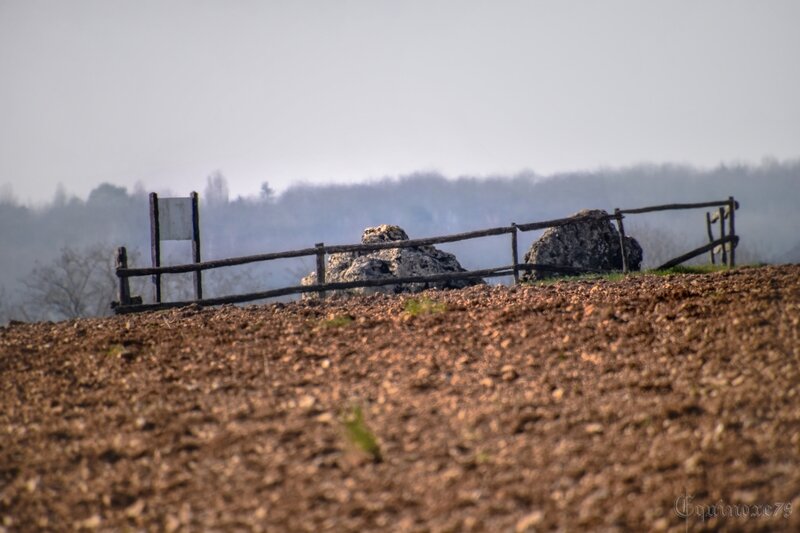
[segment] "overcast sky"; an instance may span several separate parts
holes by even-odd
[[[9,183],[20,201],[39,203],[52,198],[58,182],[80,197],[103,181],[130,187],[139,180],[147,190],[202,191],[207,175],[218,169],[227,177],[233,195],[255,194],[264,180],[280,191],[293,182],[346,182],[433,169],[449,175],[511,173],[528,169],[540,174],[649,162],[674,162],[713,167],[721,162],[759,162],[763,156],[800,157],[800,1],[574,1],[366,0],[292,1],[0,0],[0,185]]]

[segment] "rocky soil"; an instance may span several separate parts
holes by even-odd
[[[483,286],[411,296],[371,295],[349,300],[181,310],[59,323],[15,324],[0,330],[0,529],[10,531],[91,529],[108,530],[400,531],[671,530],[800,530],[800,265],[742,269],[705,275],[633,276],[621,281],[568,281],[511,288]]]

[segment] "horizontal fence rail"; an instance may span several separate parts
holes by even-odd
[[[209,298],[202,300],[202,305],[217,305],[243,303],[287,295],[314,292],[417,283],[428,283],[446,281],[454,281],[470,279],[509,276],[513,275],[514,265],[487,269],[431,275],[427,276],[416,276],[397,278],[385,278],[344,282],[334,282],[315,285],[302,285],[269,290],[261,292],[215,298]],[[537,270],[561,273],[586,274],[593,273],[602,274],[608,271],[539,264],[521,264],[516,267],[521,271],[532,271]],[[136,304],[117,308],[119,314],[145,311],[160,310],[185,306],[201,302],[191,301],[164,302],[151,304]]]
[[[249,263],[317,255],[321,252],[326,254],[354,252],[368,252],[389,249],[418,247],[466,240],[483,237],[506,234],[514,231],[513,227],[499,227],[485,230],[481,230],[444,236],[401,241],[393,241],[381,243],[321,246],[289,251],[254,255],[228,259],[208,261],[197,263],[171,266],[136,268],[130,268],[123,270],[129,277],[159,274],[177,274],[245,264]]]
[[[670,210],[675,210],[692,209],[712,207],[723,206],[728,206],[731,200],[722,200],[720,201],[716,201],[697,203],[684,203],[668,204],[638,208],[628,209],[620,209],[619,212],[623,214],[638,214]],[[735,202],[736,209],[739,209],[739,203]]]
[[[732,243],[735,247],[738,243],[739,237],[735,235],[728,235],[704,245],[671,260],[658,267],[657,270],[661,270],[674,267],[688,260],[708,252],[717,246]]]
[[[553,220],[516,225],[516,228],[521,231],[531,231],[563,226],[576,223],[593,220],[608,220],[617,219],[618,215],[614,214],[602,215],[597,215],[590,214],[586,215],[581,215]]]
[[[733,266],[733,251],[739,239],[734,232],[733,213],[740,205],[732,197],[724,201],[659,205],[633,209],[615,209],[612,215],[587,214],[524,224],[519,224],[427,238],[363,244],[325,246],[322,242],[310,248],[171,266],[128,268],[125,247],[119,248],[116,259],[116,274],[119,280],[119,301],[111,303],[116,314],[160,310],[196,304],[205,306],[242,303],[289,295],[315,292],[322,296],[328,291],[418,283],[432,283],[494,277],[511,276],[518,282],[520,272],[538,271],[567,274],[604,273],[608,272],[570,266],[523,263],[518,262],[517,233],[564,226],[592,220],[616,220],[619,229],[623,272],[628,270],[623,222],[626,214],[636,214],[670,210],[725,207],[730,226],[729,234],[714,240],[709,232],[711,242],[665,263],[660,269],[669,268],[721,246],[730,245],[729,266]],[[325,282],[325,255],[343,253],[364,253],[388,249],[413,248],[455,242],[505,234],[511,234],[512,265],[486,269],[419,276],[338,282]],[[299,285],[252,293],[187,301],[161,302],[150,304],[141,303],[141,298],[130,296],[129,277],[186,273],[267,261],[316,255],[317,261],[317,283],[312,285]]]

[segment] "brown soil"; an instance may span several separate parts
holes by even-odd
[[[781,266],[699,275],[630,277],[622,281],[577,281],[511,288],[480,287],[425,295],[447,305],[414,315],[403,309],[410,297],[373,296],[340,301],[180,310],[60,323],[15,324],[0,331],[0,529],[288,530],[512,531],[561,529],[697,530],[702,528],[800,530],[800,266]],[[363,411],[366,428],[344,424],[358,406]],[[370,430],[380,447],[367,452]]]

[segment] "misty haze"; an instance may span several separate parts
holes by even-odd
[[[738,264],[800,262],[800,217],[795,202],[800,196],[800,163],[767,161],[757,166],[725,166],[703,171],[676,165],[639,166],[626,169],[564,174],[543,178],[530,173],[504,177],[447,179],[432,172],[351,185],[297,185],[276,196],[267,182],[250,196],[230,198],[226,177],[219,171],[198,182],[203,260],[209,260],[311,247],[315,243],[350,244],[359,242],[363,228],[385,224],[400,225],[412,239],[564,217],[586,208],[610,210],[666,203],[723,200],[732,194],[742,206],[737,215],[737,232],[742,239],[737,249]],[[51,306],[29,281],[31,273],[46,274],[52,263],[58,263],[66,249],[80,255],[94,254],[107,269],[92,303],[76,315],[110,314],[110,301],[116,298],[113,258],[116,247],[127,246],[131,266],[150,266],[148,198],[142,187],[131,191],[111,184],[99,184],[84,201],[60,188],[52,202],[35,208],[19,205],[7,189],[0,203],[0,248],[14,251],[0,256],[1,307],[3,320],[68,319],[70,312]],[[626,231],[643,245],[645,268],[650,268],[707,242],[704,210],[627,216]],[[246,293],[299,284],[300,279],[314,269],[313,256],[205,271],[206,297]],[[443,245],[469,270],[494,267],[507,261],[508,237],[500,236]],[[191,300],[191,274],[164,276],[165,300]],[[163,242],[161,264],[180,264],[192,262],[189,242]],[[137,278],[132,291],[150,301],[152,294],[149,278]],[[524,251],[542,232],[521,233],[520,249]],[[189,191],[163,191],[160,196],[187,196]],[[694,260],[707,263],[707,255]]]
[[[638,531],[800,531],[800,0],[0,0],[0,531],[429,531],[433,532]]]

